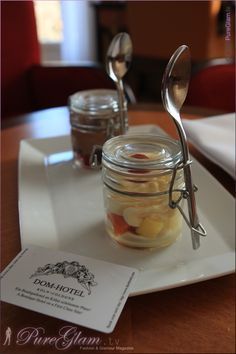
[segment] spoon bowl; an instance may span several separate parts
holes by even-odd
[[[130,37],[127,33],[120,33],[115,36],[111,42],[107,52],[107,56],[106,67],[108,74],[114,82],[117,82],[123,78],[127,72],[129,68],[132,58],[132,43]]]
[[[162,97],[164,105],[168,108],[168,111],[175,113],[175,108],[179,111],[182,107],[187,95],[190,77],[191,71],[191,61],[189,48],[185,45],[181,45],[175,52],[170,59],[168,63],[163,77],[162,86]]]
[[[132,43],[129,34],[125,33],[120,33],[115,36],[111,42],[107,52],[106,61],[106,69],[107,73],[111,79],[115,82],[117,88],[119,105],[120,117],[121,134],[124,134],[126,130],[126,126],[125,122],[127,110],[127,105],[124,92],[124,88],[122,80],[129,68],[132,58]]]

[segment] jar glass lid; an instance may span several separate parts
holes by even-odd
[[[69,104],[71,109],[77,112],[92,115],[105,115],[113,113],[118,111],[118,99],[116,90],[97,89],[95,90],[89,90],[76,92],[76,93],[69,97]]]
[[[135,135],[137,134],[129,134],[131,135],[126,135],[115,137],[107,141],[103,147],[103,161],[121,168],[136,169],[160,170],[173,168],[178,163],[181,161],[182,157],[181,147],[179,142],[168,137],[149,134]]]

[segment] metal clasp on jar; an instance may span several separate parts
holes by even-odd
[[[184,219],[189,228],[194,231],[201,236],[206,236],[207,234],[206,230],[204,228],[201,223],[198,223],[197,227],[193,228],[188,218],[179,204],[182,199],[188,199],[189,197],[189,193],[187,189],[173,189],[176,176],[177,172],[177,170],[183,169],[188,165],[192,163],[192,161],[188,160],[186,164],[183,164],[183,162],[178,162],[173,169],[172,178],[170,183],[169,192],[169,207],[173,209],[177,207]],[[180,192],[180,197],[176,200],[174,202],[173,196],[173,192]],[[196,193],[198,189],[196,185],[193,185],[193,189]]]
[[[102,165],[102,152],[103,146],[99,145],[94,145],[92,149],[92,151],[90,155],[89,162],[90,167],[94,169],[100,169]],[[106,140],[107,140],[113,137],[115,132],[114,125],[115,123],[113,119],[109,119],[107,126],[106,133]]]

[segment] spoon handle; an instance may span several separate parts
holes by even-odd
[[[195,188],[192,181],[191,168],[189,158],[189,153],[186,136],[181,120],[179,116],[178,123],[175,121],[177,129],[179,133],[182,150],[183,155],[184,173],[185,185],[187,202],[188,204],[189,222],[187,221],[191,230],[192,244],[194,250],[200,247],[200,236],[206,236],[206,232],[203,227],[199,222],[197,211],[195,196],[194,191],[195,193]]]
[[[126,132],[126,124],[127,108],[127,104],[124,92],[123,80],[118,80],[116,84],[118,93],[119,112],[120,114],[120,132],[121,134],[125,134]]]
[[[190,165],[186,165],[184,169],[185,180],[185,184],[188,195],[187,198],[188,206],[189,218],[191,227],[191,231],[192,243],[193,249],[196,249],[200,247],[200,238],[199,234],[197,230],[199,226],[199,219],[197,214],[196,203],[193,184],[192,182],[191,171]]]

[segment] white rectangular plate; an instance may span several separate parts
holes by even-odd
[[[19,161],[19,209],[22,247],[31,244],[70,252],[139,269],[140,273],[132,295],[142,294],[171,288],[201,281],[231,273],[235,270],[235,209],[234,198],[196,161],[191,165],[195,183],[199,189],[196,195],[200,220],[209,234],[201,239],[201,248],[195,251],[192,249],[190,232],[184,222],[182,238],[169,247],[158,250],[142,250],[127,248],[112,241],[106,233],[104,226],[103,202],[101,172],[88,169],[73,170],[71,161],[72,155],[69,135],[54,138],[26,140],[21,142]],[[155,126],[144,127],[140,130],[155,133],[159,131]]]

